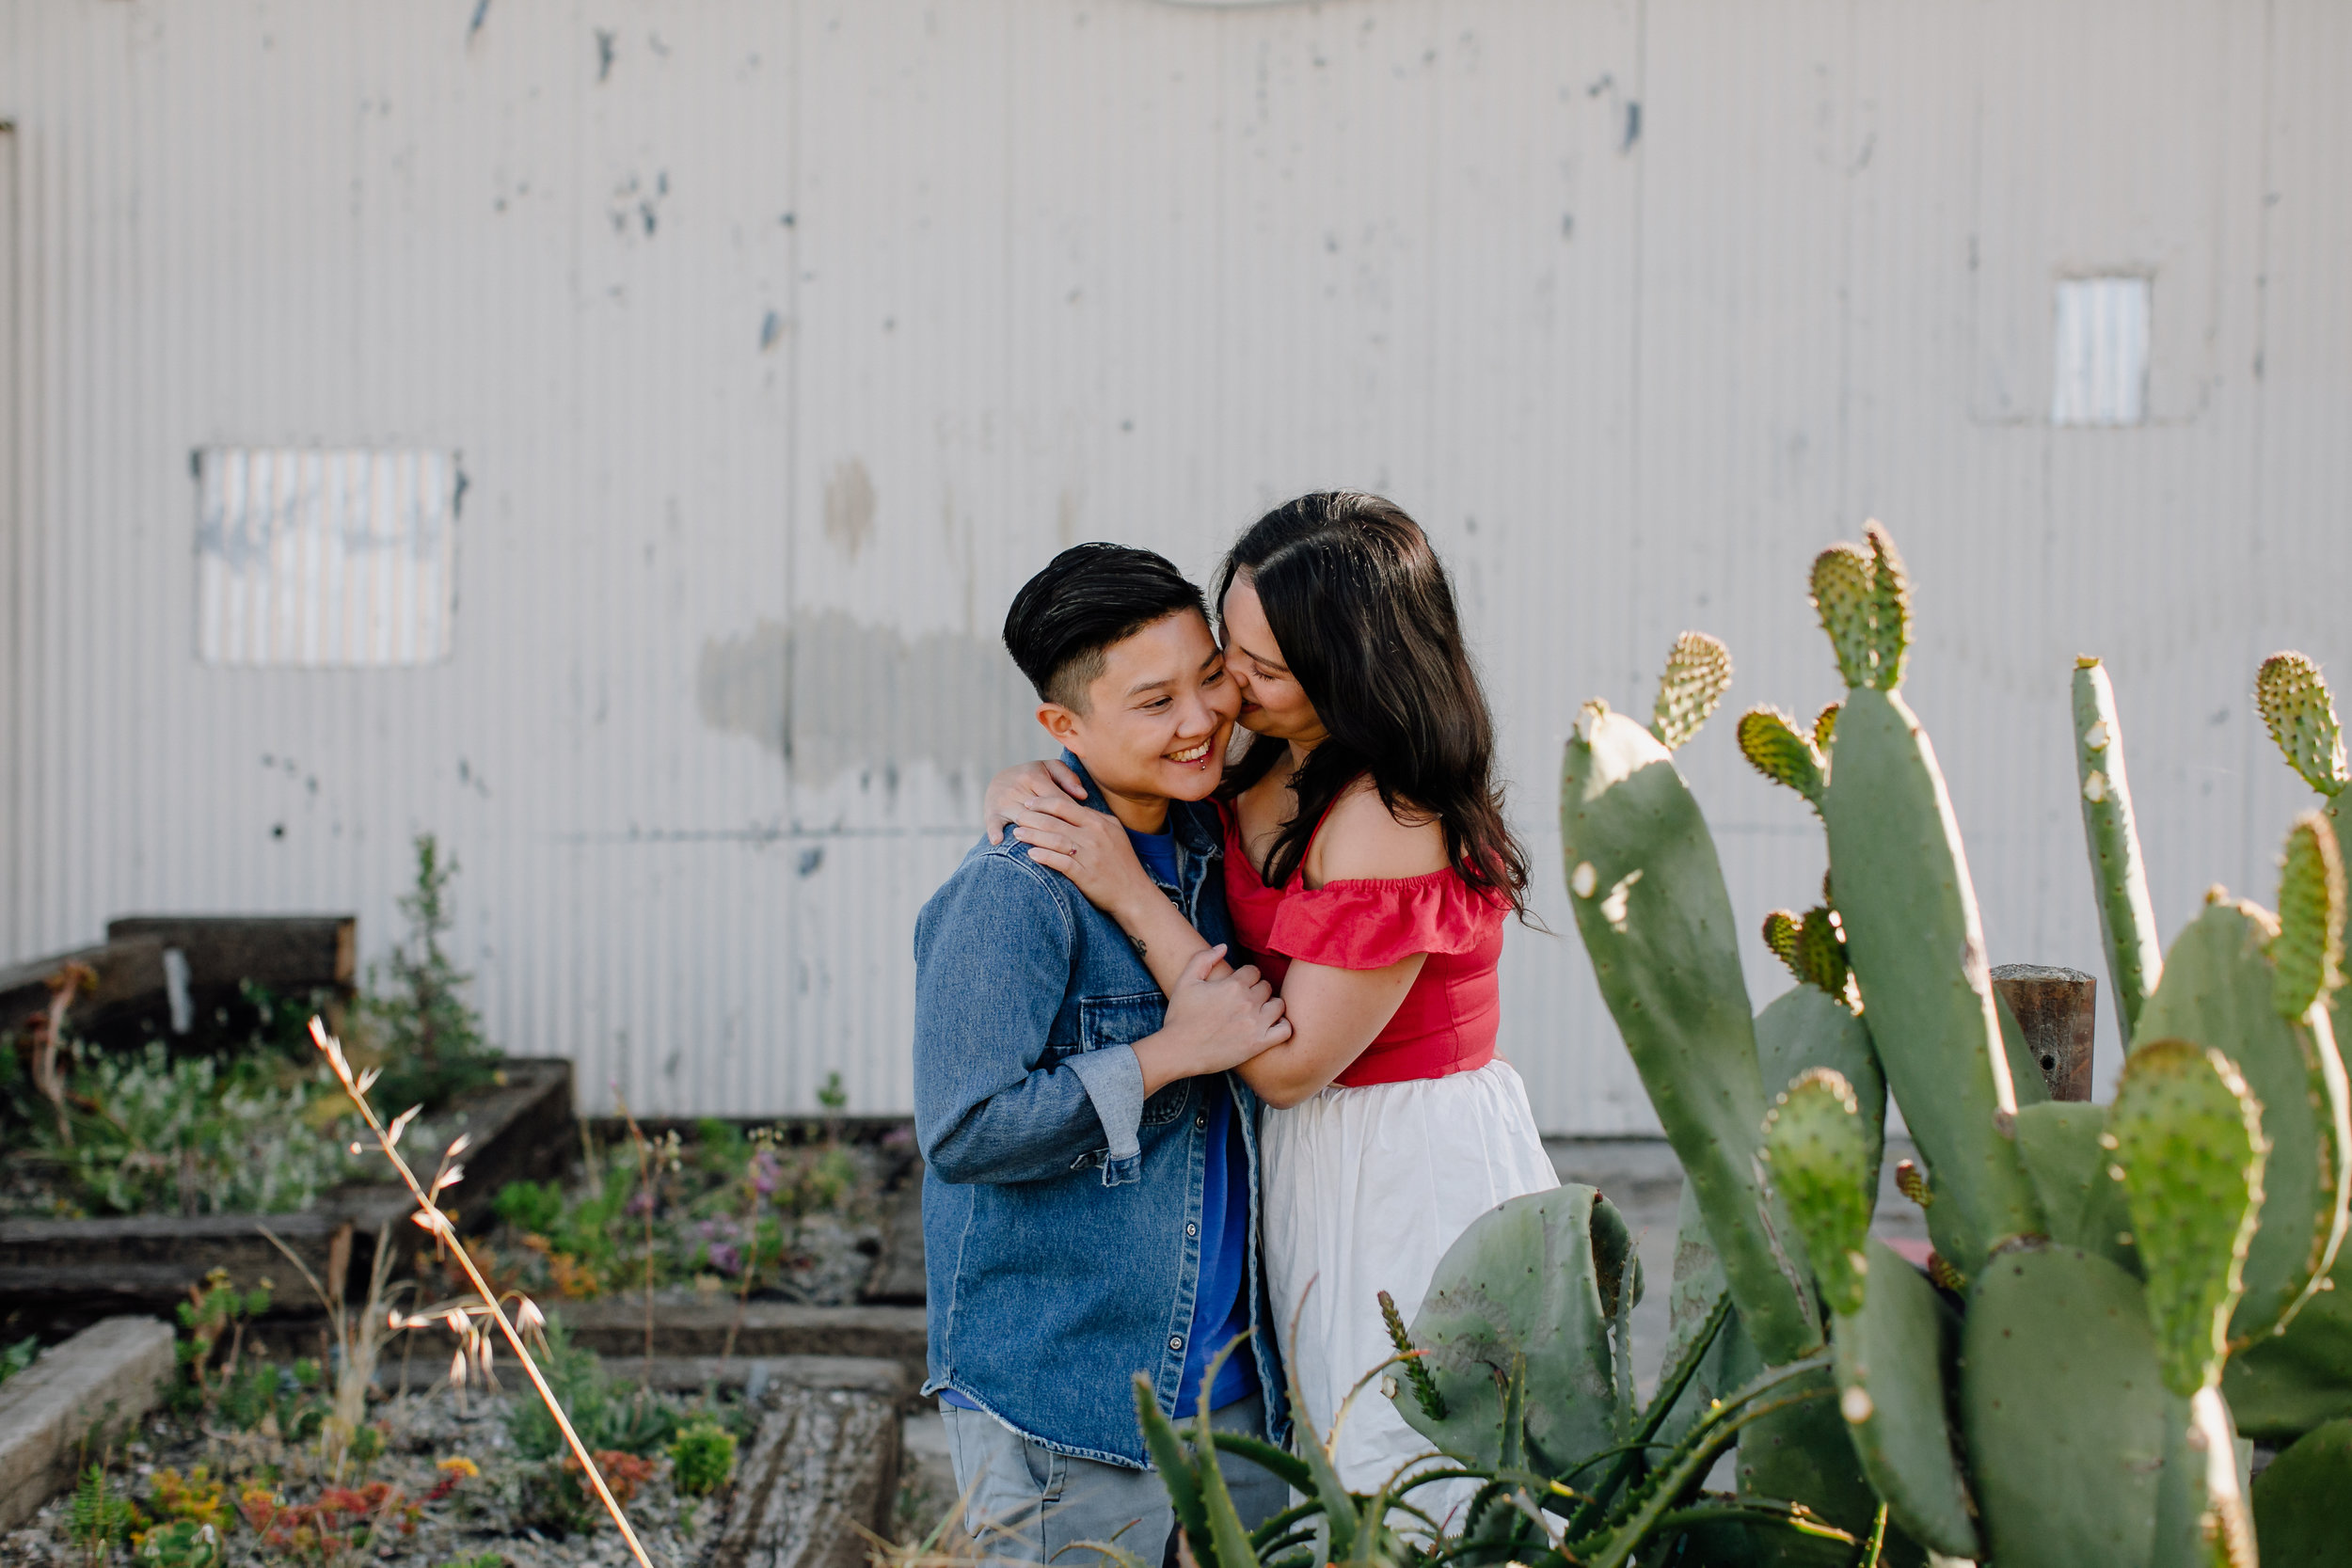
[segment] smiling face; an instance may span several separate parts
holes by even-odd
[[[1327,732],[1283,657],[1248,575],[1236,575],[1221,607],[1229,671],[1242,697],[1239,724],[1254,733],[1311,747],[1324,738]]]
[[[1086,711],[1050,702],[1041,705],[1037,717],[1054,738],[1081,759],[1116,816],[1127,826],[1145,832],[1162,832],[1168,800],[1206,800],[1221,780],[1225,750],[1241,699],[1201,615],[1187,609],[1166,616],[1103,651],[1103,672],[1088,685]]]

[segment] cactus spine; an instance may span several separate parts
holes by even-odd
[[[1872,523],[1867,556],[1849,546],[1827,550],[1815,563],[1815,601],[1851,690],[1836,722],[1833,760],[1821,804],[1846,948],[1889,1085],[1933,1174],[1939,1251],[1963,1275],[1975,1276],[1994,1249],[2044,1228],[2039,1205],[2006,1131],[2018,1107],[1991,989],[1980,921],[1949,800],[1927,736],[1898,692],[1909,640],[1906,578],[1890,539]]]
[[[2097,657],[2079,657],[2072,685],[2080,800],[2108,969],[2122,1040],[2131,1041],[2145,1000],[2155,989],[2161,975],[2161,950],[2132,808],[2122,734],[2111,682]]]

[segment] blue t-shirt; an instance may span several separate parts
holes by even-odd
[[[1248,1329],[1248,1304],[1242,1294],[1247,1274],[1248,1203],[1246,1145],[1233,1134],[1233,1101],[1225,1080],[1219,1075],[1203,1080],[1203,1112],[1208,1117],[1198,1290],[1181,1384],[1177,1415],[1184,1418],[1196,1411],[1200,1385],[1216,1356]],[[1127,833],[1142,864],[1162,886],[1173,889],[1178,879],[1173,833],[1146,834],[1128,828]],[[1228,1358],[1211,1392],[1211,1409],[1219,1409],[1257,1392],[1254,1358],[1244,1350]]]
[[[1207,1117],[1199,1280],[1191,1330],[1188,1336],[1176,1415],[1182,1419],[1197,1412],[1200,1387],[1214,1358],[1249,1329],[1249,1307],[1245,1295],[1248,1235],[1248,1190],[1246,1144],[1234,1132],[1234,1103],[1224,1077],[1204,1078],[1202,1112]],[[1259,1391],[1254,1356],[1245,1348],[1228,1358],[1211,1392],[1211,1409],[1221,1409]],[[1178,880],[1173,833],[1149,834],[1128,829],[1127,832],[1144,867],[1162,886],[1173,888]],[[939,1397],[963,1409],[977,1407],[953,1388],[943,1388]]]

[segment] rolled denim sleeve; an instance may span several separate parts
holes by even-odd
[[[1107,1186],[1141,1180],[1139,1125],[1146,1096],[1140,1061],[1131,1044],[1092,1051],[1071,1059],[1067,1065],[1086,1088],[1108,1141],[1102,1180]]]
[[[1050,874],[1006,854],[983,853],[969,858],[924,908],[915,931],[916,988],[914,1053],[917,1139],[925,1159],[943,1180],[958,1183],[1016,1183],[1065,1177],[1095,1149],[1114,1142],[1111,1120],[1072,1060],[1040,1067],[1069,982],[1074,938],[1071,914],[1044,879]],[[1140,1091],[1140,1069],[1127,1050],[1134,1089]],[[1135,1148],[1135,1115],[1127,1117],[1127,1146]]]

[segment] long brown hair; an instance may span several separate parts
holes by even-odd
[[[1214,599],[1220,612],[1235,578],[1247,573],[1284,657],[1328,735],[1291,780],[1299,806],[1275,839],[1264,875],[1269,886],[1284,885],[1300,864],[1323,816],[1350,784],[1367,773],[1391,814],[1435,819],[1443,830],[1449,863],[1467,883],[1505,899],[1525,919],[1528,860],[1504,818],[1502,788],[1495,779],[1492,717],[1466,648],[1451,584],[1422,529],[1391,500],[1357,492],[1320,492],[1301,497],[1265,515],[1232,547],[1219,572]],[[1262,780],[1288,753],[1285,740],[1259,736],[1220,787],[1228,799]]]

